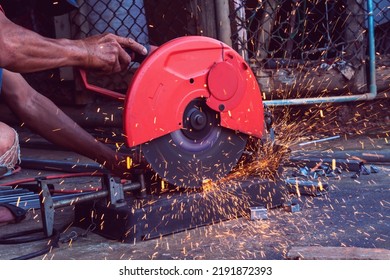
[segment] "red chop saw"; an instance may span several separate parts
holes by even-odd
[[[188,36],[174,39],[162,45],[145,59],[137,70],[125,97],[124,122],[124,129],[129,147],[138,147],[153,170],[165,181],[176,186],[191,188],[200,187],[205,180],[218,180],[231,171],[236,165],[245,150],[249,136],[259,138],[263,135],[264,123],[263,106],[259,87],[256,78],[250,68],[241,56],[229,46],[215,39],[199,36]],[[93,86],[93,90],[100,91]]]

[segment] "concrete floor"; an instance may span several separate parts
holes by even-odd
[[[375,165],[380,169],[378,174],[363,175],[356,179],[352,179],[353,172],[343,171],[339,178],[326,178],[329,185],[328,192],[321,196],[290,195],[298,200],[301,211],[293,213],[286,211],[282,208],[268,209],[268,220],[250,220],[247,216],[177,233],[150,240],[137,242],[132,244],[109,240],[96,234],[77,227],[71,226],[61,233],[62,239],[74,231],[79,237],[75,240],[61,243],[49,253],[34,258],[37,259],[58,259],[62,260],[77,259],[138,259],[142,260],[159,259],[250,259],[278,260],[286,259],[288,251],[294,246],[354,247],[390,249],[390,164],[383,162]],[[374,139],[368,134],[351,140],[340,139],[319,144],[305,146],[305,151],[312,150],[325,151],[331,147],[332,149],[362,151],[366,153],[379,150],[384,154],[388,153],[390,148],[384,136]],[[48,240],[16,245],[0,245],[0,259],[9,259],[41,249]],[[41,227],[41,219],[39,210],[30,211],[25,221],[19,224],[13,224],[0,227],[0,235],[33,228]],[[56,211],[55,228],[61,228],[73,221],[74,213],[72,206]],[[97,179],[85,178],[63,182],[61,186],[67,188],[94,185]],[[24,170],[21,173],[4,180],[9,180],[25,176],[35,176],[43,172],[35,170]],[[293,152],[303,149],[299,146],[293,146]],[[286,167],[285,172],[287,174],[295,168]],[[77,157],[77,155],[67,155],[67,158]]]

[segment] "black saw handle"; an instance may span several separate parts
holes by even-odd
[[[143,55],[128,48],[125,48],[125,50],[130,56],[132,60],[132,62],[137,62],[141,64],[146,58],[150,53],[151,49],[151,46],[148,44],[144,45],[143,45],[147,50],[147,54],[145,55]]]

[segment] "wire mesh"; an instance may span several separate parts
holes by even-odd
[[[328,0],[231,0],[232,41],[234,46],[251,64],[264,91],[270,92],[273,98],[286,98],[293,91],[306,97],[323,95],[331,92],[350,93],[366,92],[369,81],[367,63],[368,53],[367,19],[369,15],[367,8],[367,1],[361,0],[344,0],[340,1]],[[389,35],[390,19],[390,2],[386,0],[374,0],[374,11],[376,54],[379,58],[387,57],[390,53]],[[390,88],[389,83],[385,83],[381,88]]]
[[[385,54],[389,55],[390,53],[390,0],[374,0],[374,19],[376,26],[375,31],[376,47],[376,51],[380,54]]]
[[[182,1],[180,0],[120,0],[79,0],[79,8],[71,14],[72,29],[73,27],[72,38],[82,38],[97,34],[108,32],[116,34],[125,37],[131,37],[143,44],[149,44],[160,45],[170,40],[181,36],[202,34],[197,17],[191,10],[191,4],[199,7],[195,1],[191,0]],[[199,10],[199,15],[203,12]]]
[[[231,16],[237,27],[233,32],[234,44],[239,51],[250,59],[254,59],[266,68],[273,68],[277,62],[281,65],[289,63],[293,60],[300,60],[305,63],[307,60],[344,59],[348,61],[361,60],[360,54],[366,50],[366,34],[367,18],[366,1],[356,0],[333,1],[329,0],[267,0],[263,1],[251,0],[233,0],[233,12]],[[374,0],[374,19],[376,24],[378,53],[386,54],[390,52],[390,44],[385,44],[390,16],[390,2],[386,0]]]
[[[125,37],[131,37],[138,41],[139,43],[144,44],[148,43],[148,31],[143,0],[126,0],[122,1],[116,0],[81,0],[79,3],[79,8],[73,12],[71,18],[73,34],[72,35],[73,38],[82,38],[97,34],[108,33],[113,33]]]

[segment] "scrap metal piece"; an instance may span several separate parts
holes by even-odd
[[[262,206],[254,206],[249,208],[250,212],[250,220],[267,220],[268,218],[268,211],[266,207]]]
[[[319,181],[305,180],[300,179],[296,178],[287,178],[285,181],[286,186],[288,187],[291,193],[302,195],[320,196],[326,194],[328,189],[328,183]]]
[[[371,173],[371,171],[363,164],[362,163],[361,169],[360,171],[362,175],[370,175]]]
[[[370,168],[371,173],[379,173],[379,168],[373,165],[371,165]]]
[[[360,175],[370,175],[372,173],[378,173],[379,171],[379,169],[375,166],[371,165],[369,168],[362,162],[360,163],[360,167],[359,169],[355,174],[351,176],[352,179],[356,179],[360,177]]]
[[[300,212],[301,208],[300,210],[300,205],[298,203],[291,201],[293,202],[287,202],[283,203],[283,207],[285,211],[293,213]]]
[[[352,64],[345,62],[346,61],[342,61],[338,63],[337,64],[337,68],[346,79],[351,80],[353,77],[355,73],[355,69],[353,68]]]
[[[363,160],[353,159],[335,159],[323,157],[299,156],[294,156],[289,159],[289,161],[291,166],[296,166],[300,167],[304,166],[309,168],[313,168],[316,167],[320,162],[323,166],[324,164],[331,165],[335,164],[335,170],[338,168],[337,172],[342,171],[340,170],[351,171],[356,171],[360,170],[360,165],[362,161]]]

